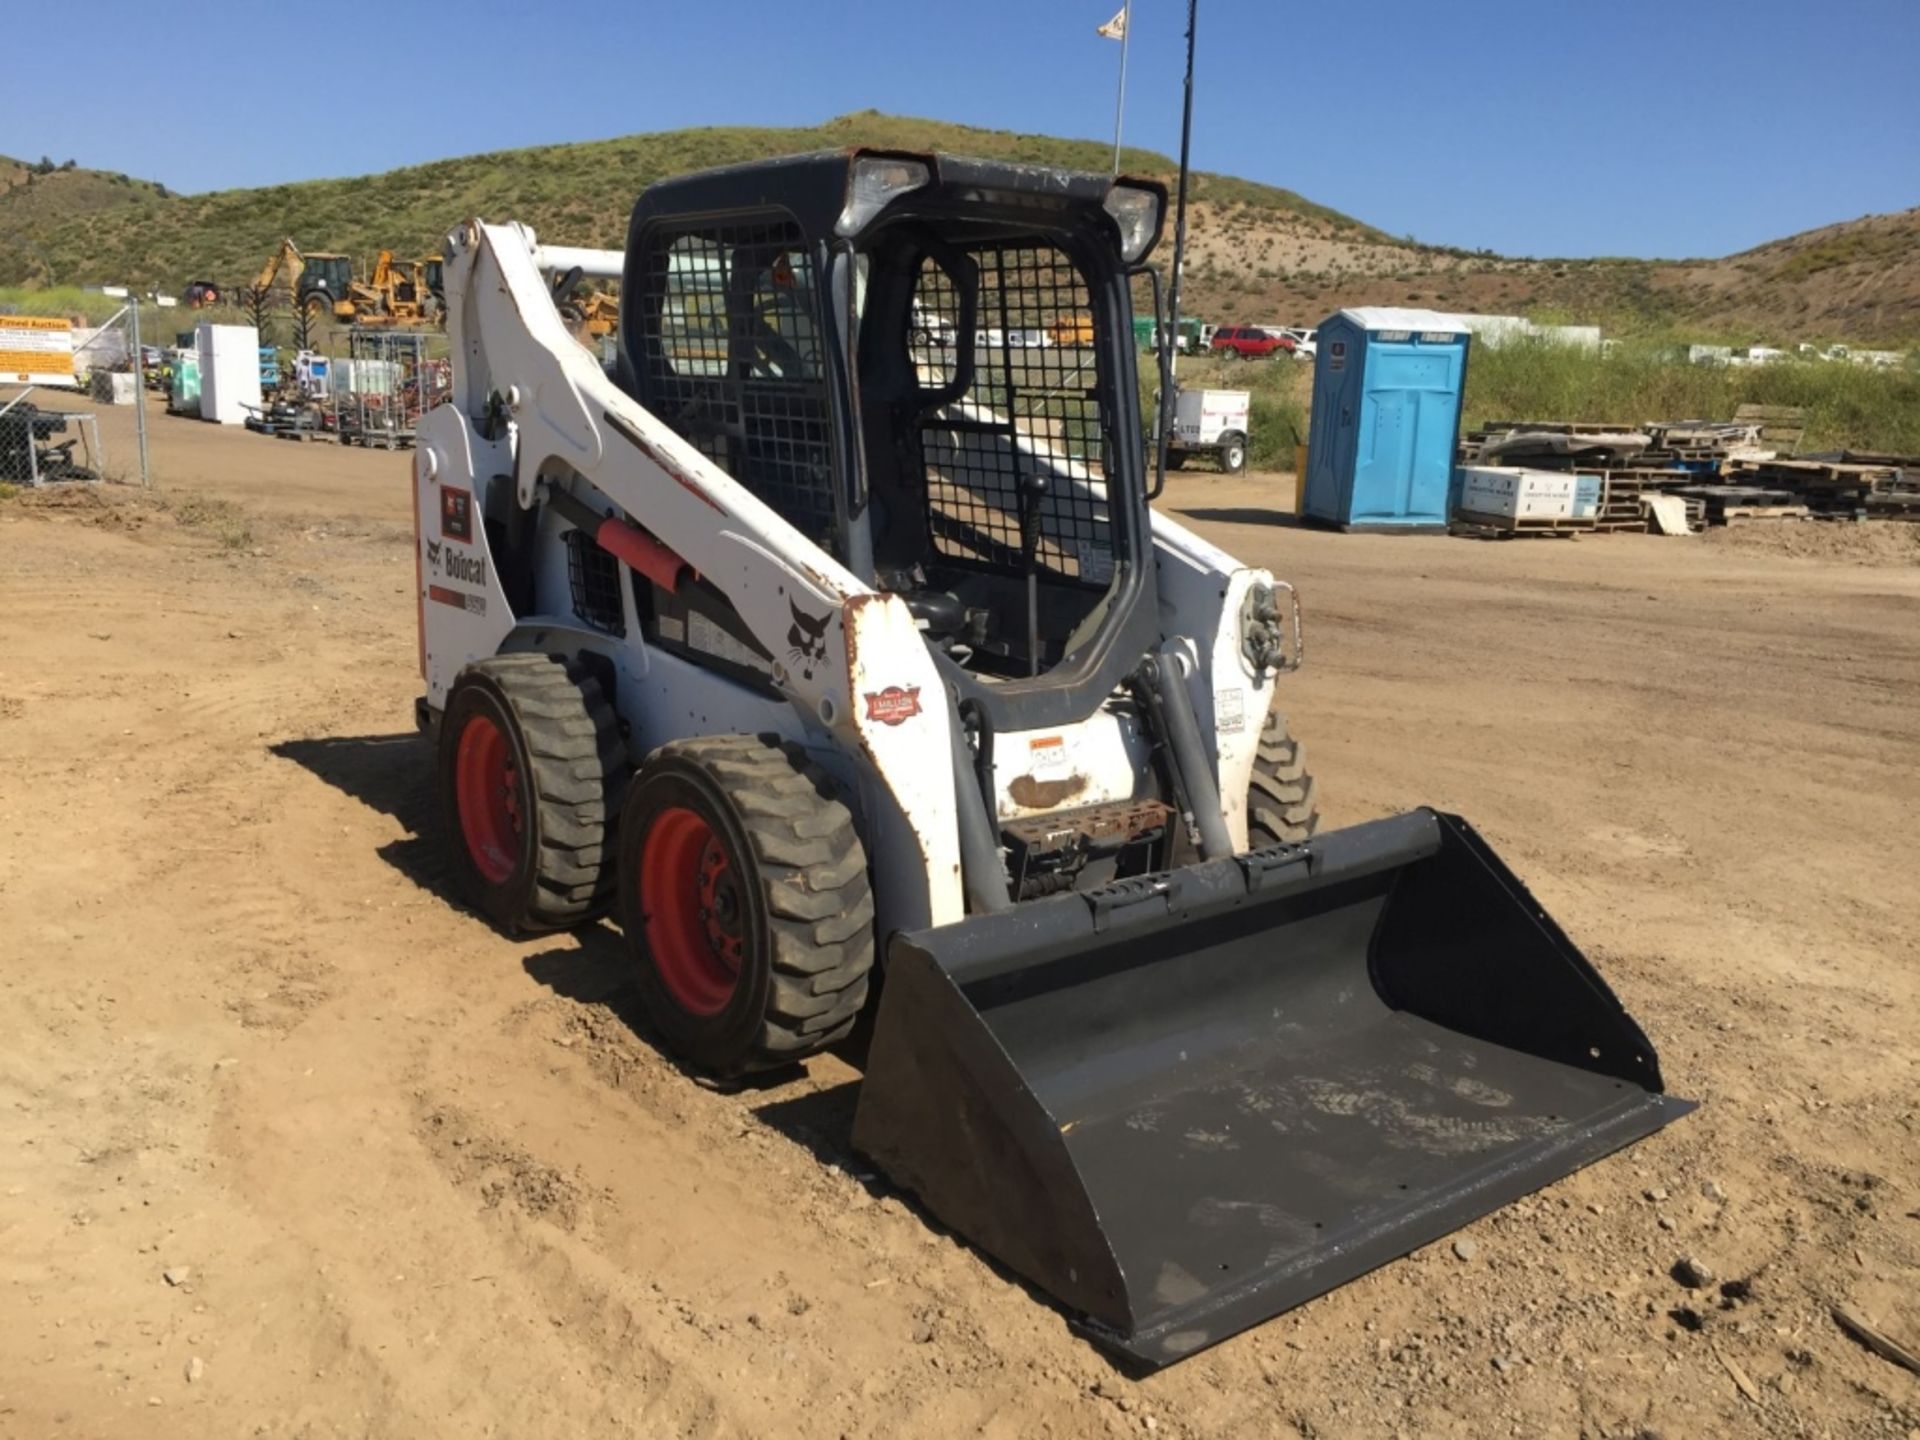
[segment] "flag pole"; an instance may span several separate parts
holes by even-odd
[[[1187,215],[1190,167],[1189,163],[1193,96],[1193,74],[1198,0],[1189,0],[1182,124],[1176,205],[1176,226],[1169,303],[1169,324],[1173,331],[1172,346],[1175,356],[1178,351],[1178,329],[1187,237]],[[1169,364],[1169,374],[1173,373],[1174,363]]]
[[[1167,312],[1167,333],[1160,337],[1161,388],[1156,424],[1156,469],[1148,500],[1157,499],[1164,487],[1170,439],[1170,425],[1177,388],[1176,370],[1179,345],[1180,301],[1186,249],[1194,59],[1197,24],[1197,0],[1187,0],[1186,60],[1172,273]]]
[[[1121,145],[1128,57],[1131,34],[1131,0],[1126,0],[1121,13],[1121,51],[1117,92],[1113,168],[1113,173],[1118,176],[1121,166]]]

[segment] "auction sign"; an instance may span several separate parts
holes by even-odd
[[[46,386],[77,386],[74,367],[72,325],[69,319],[0,315],[0,383]]]

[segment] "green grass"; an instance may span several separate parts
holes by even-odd
[[[1920,369],[1880,370],[1836,362],[1790,362],[1754,367],[1699,366],[1675,359],[1671,341],[1623,342],[1610,355],[1545,344],[1519,344],[1472,351],[1463,403],[1463,433],[1491,421],[1521,419],[1637,425],[1682,419],[1731,420],[1742,403],[1799,406],[1807,413],[1803,450],[1853,449],[1920,455]],[[1300,363],[1225,362],[1204,358],[1181,361],[1178,377],[1183,386],[1244,389],[1251,395],[1250,468],[1290,471],[1295,440],[1308,437],[1313,366]],[[1140,357],[1143,413],[1150,416],[1155,381],[1151,356]]]
[[[1636,424],[1677,419],[1731,420],[1741,403],[1804,407],[1808,425],[1802,448],[1819,450],[1839,447],[1920,454],[1920,370],[1877,370],[1836,362],[1789,362],[1753,367],[1703,366],[1676,361],[1665,342],[1622,343],[1609,355],[1550,345],[1524,344],[1474,351],[1469,361],[1463,423],[1468,430],[1492,420],[1525,419]]]
[[[109,280],[176,288],[197,277],[232,285],[252,277],[282,237],[291,235],[304,250],[347,252],[362,266],[383,246],[409,257],[436,250],[448,228],[468,217],[522,220],[556,242],[620,247],[634,201],[656,179],[710,166],[858,144],[903,149],[935,149],[1000,159],[1104,171],[1112,162],[1111,148],[1101,142],[992,130],[866,111],[807,128],[709,127],[462,157],[369,176],[163,198],[148,190],[119,205],[37,222],[27,236],[59,282]],[[1306,215],[1364,237],[1376,233],[1361,223],[1278,188],[1218,175],[1196,174],[1193,195],[1259,212]],[[1166,156],[1129,149],[1122,154],[1123,169],[1170,178],[1176,167]],[[0,283],[35,278],[16,247],[0,247]]]

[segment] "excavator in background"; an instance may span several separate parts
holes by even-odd
[[[434,324],[442,305],[434,288],[441,262],[437,255],[421,261],[396,262],[392,250],[380,250],[371,276],[365,281],[354,279],[350,257],[337,253],[303,253],[290,238],[283,240],[255,278],[253,288],[257,291],[285,290],[295,308],[317,321],[369,327],[413,328]]]
[[[353,283],[350,257],[336,253],[304,254],[289,237],[283,240],[255,277],[251,288],[257,292],[271,292],[282,288],[290,298],[294,309],[322,319],[350,323],[354,318],[354,306],[350,294]]]
[[[349,293],[353,309],[352,322],[364,327],[415,328],[432,324],[442,307],[427,278],[432,261],[395,262],[392,250],[384,249],[379,252],[372,274],[366,282],[352,282]]]
[[[554,280],[551,295],[556,308],[576,338],[580,342],[596,341],[613,334],[619,323],[619,302],[614,296],[583,288],[584,271],[576,265]]]

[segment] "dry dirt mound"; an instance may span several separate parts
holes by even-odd
[[[1920,566],[1920,524],[1895,522],[1841,523],[1761,520],[1715,528],[1702,537],[1708,546],[1728,553],[1780,556],[1862,566]]]

